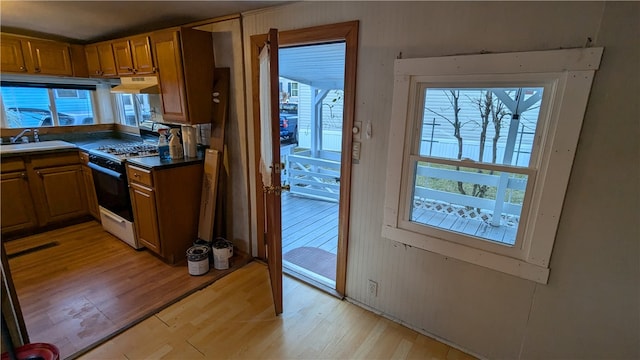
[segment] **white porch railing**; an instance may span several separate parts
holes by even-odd
[[[433,203],[438,203],[472,209],[480,209],[488,220],[494,218],[494,214],[499,217],[506,217],[517,222],[522,211],[522,204],[517,202],[511,202],[503,196],[496,196],[501,193],[503,194],[508,190],[525,192],[527,184],[527,178],[519,178],[509,177],[503,185],[503,175],[496,175],[488,173],[471,172],[417,165],[416,175],[425,177],[473,184],[484,185],[490,188],[494,188],[496,194],[495,198],[473,196],[416,185],[414,189],[414,208],[431,208]],[[497,219],[493,219],[495,225],[501,222]],[[481,214],[477,214],[481,219]]]
[[[319,151],[318,156],[312,158],[310,150],[293,153],[293,146],[281,148],[281,154],[282,160],[285,164],[285,173],[282,177],[283,183],[290,185],[290,193],[334,202],[339,202],[340,185],[339,181],[340,177],[340,153],[325,151]]]

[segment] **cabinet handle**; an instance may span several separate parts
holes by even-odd
[[[25,66],[20,66],[19,70],[24,72],[28,71],[27,70]]]
[[[41,71],[42,70],[38,67],[37,67],[33,70],[37,73],[40,73]]]
[[[36,173],[39,177],[43,177],[42,173],[40,171],[36,171]]]
[[[21,178],[26,179],[28,178],[27,174],[24,172],[23,172],[20,174]]]

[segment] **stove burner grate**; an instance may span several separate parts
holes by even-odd
[[[150,144],[140,142],[136,143],[121,143],[104,145],[96,148],[96,150],[123,158],[137,157],[148,156],[152,156],[157,155],[157,146]]]

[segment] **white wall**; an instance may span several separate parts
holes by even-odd
[[[252,78],[248,64],[249,36],[265,32],[271,27],[286,30],[353,20],[360,20],[356,99],[356,121],[372,122],[373,138],[362,140],[362,152],[359,164],[354,165],[347,276],[347,297],[482,357],[493,358],[640,358],[640,265],[638,137],[639,60],[638,25],[640,2],[301,2],[244,15],[243,26],[247,82]],[[487,52],[532,51],[583,46],[589,37],[605,50],[601,66],[597,73],[586,115],[552,257],[549,284],[542,285],[390,241],[380,236],[383,210],[388,133],[393,83],[393,61],[401,53],[404,58]],[[378,281],[378,297],[371,297],[367,291],[367,279]]]

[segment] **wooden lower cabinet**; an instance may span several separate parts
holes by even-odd
[[[135,222],[134,222],[138,239],[145,247],[161,255],[160,240],[158,234],[158,230],[156,206],[155,195],[154,190],[135,183],[130,183],[130,190],[131,198]]]
[[[85,217],[89,214],[88,184],[90,180],[93,192],[94,206],[97,214],[97,203],[92,177],[89,181],[90,172],[85,172],[79,158],[78,150],[58,153],[50,153],[41,155],[36,153],[32,154],[2,158],[1,170],[1,224],[2,234],[26,232],[46,227]]]
[[[83,216],[87,214],[88,210],[87,202],[85,192],[85,185],[81,165],[77,164],[75,165],[59,166],[55,167],[36,169],[35,172],[37,176],[36,180],[33,184],[41,196],[42,202],[38,208],[40,215],[40,225],[47,225],[54,222],[61,221]]]
[[[203,171],[203,162],[196,162],[175,166],[146,168],[131,164],[127,164],[127,173],[134,216],[134,224],[139,242],[170,264],[174,264],[186,261],[186,252],[197,238]]]
[[[28,177],[26,171],[22,170],[17,172],[2,173],[0,181],[1,223],[3,233],[31,229],[37,227],[37,220],[29,185]]]

